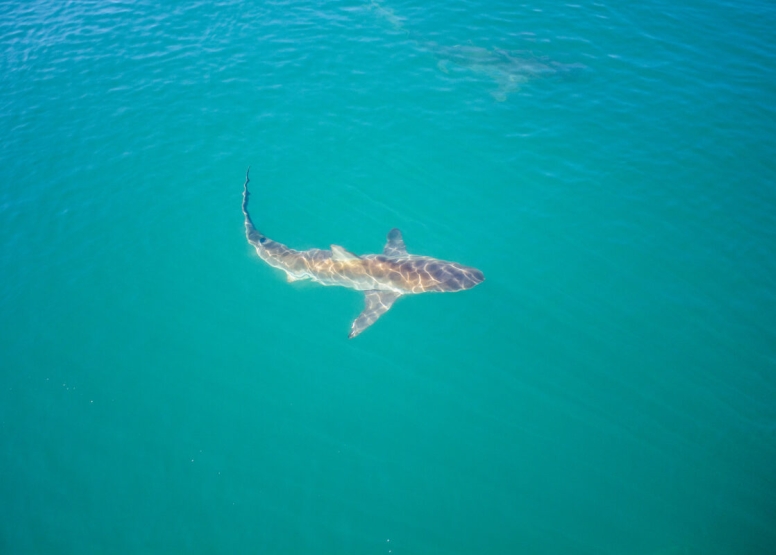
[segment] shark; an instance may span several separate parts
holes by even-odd
[[[456,292],[470,289],[483,282],[485,278],[480,270],[454,262],[445,261],[428,256],[411,255],[407,251],[401,231],[395,228],[390,231],[382,253],[357,255],[338,245],[331,245],[329,250],[322,249],[296,250],[269,238],[255,228],[248,210],[249,196],[249,169],[244,183],[242,205],[246,237],[261,259],[269,265],[286,273],[287,281],[310,280],[325,286],[340,286],[364,292],[365,307],[352,323],[348,337],[352,339],[372,325],[393,306],[396,300],[405,295],[438,292]]]
[[[586,68],[581,64],[566,64],[539,58],[529,53],[498,48],[487,48],[468,43],[449,46],[426,40],[405,26],[402,18],[396,16],[394,11],[373,0],[365,7],[387,22],[396,30],[403,33],[421,50],[429,53],[436,59],[439,70],[448,75],[455,71],[465,71],[489,77],[498,87],[490,93],[497,102],[504,102],[509,94],[520,90],[520,86],[531,79],[569,73],[575,70]]]
[[[510,93],[518,91],[522,84],[533,78],[546,77],[565,72],[583,66],[575,64],[563,64],[552,61],[540,61],[537,57],[529,58],[518,52],[496,48],[490,49],[470,44],[448,46],[440,45],[434,42],[418,43],[421,48],[431,53],[438,60],[437,66],[443,73],[450,74],[453,68],[459,69],[487,76],[494,81],[498,88],[490,93],[497,102],[504,102]]]

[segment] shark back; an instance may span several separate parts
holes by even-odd
[[[382,255],[367,255],[363,257],[369,267],[369,274],[374,276],[388,288],[400,291],[404,294],[413,294],[433,292],[453,292],[470,289],[483,281],[485,277],[480,270],[453,262],[449,262],[426,256],[405,255],[401,257],[394,257]]]

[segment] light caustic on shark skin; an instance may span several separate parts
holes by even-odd
[[[408,255],[400,230],[396,229],[390,231],[382,254],[370,254],[358,256],[337,245],[331,245],[331,250],[314,249],[298,251],[270,239],[256,229],[248,212],[249,184],[249,170],[244,185],[242,208],[248,242],[255,247],[259,257],[271,266],[284,271],[289,282],[308,279],[326,286],[340,286],[365,292],[365,308],[352,324],[349,338],[353,338],[370,326],[383,314],[388,311],[396,300],[404,295],[432,292],[453,292],[470,289],[485,280],[483,273],[475,268],[426,256]]]
[[[432,54],[437,60],[437,65],[440,70],[447,74],[456,69],[486,76],[495,82],[498,88],[490,93],[499,102],[505,101],[508,95],[519,90],[521,85],[530,79],[568,73],[586,67],[581,64],[564,64],[539,58],[523,53],[496,48],[490,49],[474,45],[470,43],[447,46],[426,40],[409,30],[404,24],[402,18],[397,17],[392,10],[383,6],[375,1],[371,0],[367,7],[379,17],[389,23],[393,28],[406,34],[418,48]]]

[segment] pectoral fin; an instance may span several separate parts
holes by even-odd
[[[407,256],[407,250],[400,230],[395,228],[388,233],[387,240],[383,253],[387,256]]]
[[[349,338],[354,338],[371,325],[383,314],[389,310],[400,294],[388,291],[370,290],[365,292],[365,307],[362,313],[356,318],[352,324]]]

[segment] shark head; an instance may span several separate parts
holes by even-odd
[[[399,289],[409,293],[442,292],[454,292],[470,289],[484,281],[484,274],[478,269],[453,262],[449,262],[426,256],[411,256],[404,258],[398,258],[388,261],[391,270],[389,277]]]
[[[473,267],[465,266],[455,263],[448,263],[450,266],[449,270],[450,276],[445,283],[449,287],[448,291],[454,291],[470,289],[484,281],[485,279],[483,272]]]

